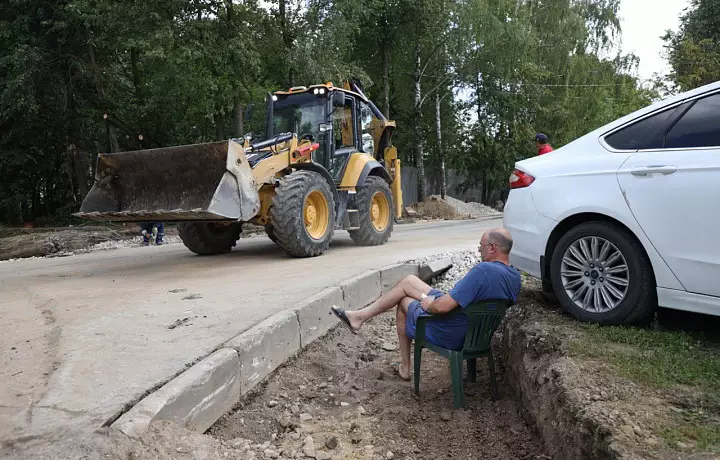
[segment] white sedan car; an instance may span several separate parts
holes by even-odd
[[[517,162],[510,180],[510,193],[504,212],[504,224],[514,238],[510,261],[515,267],[542,280],[544,291],[555,296],[564,310],[581,320],[609,324],[630,324],[648,318],[657,306],[720,316],[720,81],[664,100],[604,126],[551,153]]]

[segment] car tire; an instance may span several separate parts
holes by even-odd
[[[573,227],[562,236],[553,250],[551,262],[551,280],[555,296],[561,306],[567,313],[580,320],[602,324],[629,324],[641,322],[651,316],[657,305],[654,277],[649,259],[639,241],[627,231],[609,222],[591,221]]]

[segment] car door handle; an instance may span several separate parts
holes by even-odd
[[[649,166],[630,170],[631,174],[638,176],[646,176],[650,174],[659,174],[668,175],[673,173],[677,171],[677,166],[667,165],[653,165]]]

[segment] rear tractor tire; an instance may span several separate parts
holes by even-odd
[[[374,176],[369,176],[361,187],[358,187],[356,198],[358,209],[359,229],[349,231],[350,237],[356,244],[368,246],[381,245],[387,242],[392,232],[394,223],[394,208],[393,199],[390,187],[386,181],[380,177]]]
[[[323,176],[315,172],[299,170],[292,173],[282,179],[277,187],[270,211],[272,232],[277,244],[284,249],[287,254],[293,257],[312,257],[320,255],[328,249],[333,236],[335,225],[335,209],[333,192],[330,185]]]
[[[242,230],[241,223],[235,222],[228,223],[220,222],[184,222],[178,224],[179,235],[186,247],[196,254],[203,255],[211,255],[227,253],[235,246]]]

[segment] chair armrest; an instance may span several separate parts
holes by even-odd
[[[418,326],[422,322],[424,323],[428,321],[431,321],[443,319],[459,315],[460,314],[464,314],[462,311],[462,307],[458,305],[458,306],[449,312],[444,314],[433,314],[427,313],[424,315],[418,317],[417,322]]]
[[[426,313],[418,317],[416,323],[416,336],[415,341],[421,343],[425,338],[425,334],[426,326],[429,321],[434,321],[451,317],[461,314],[463,314],[462,307],[459,306],[445,314],[432,314]]]

